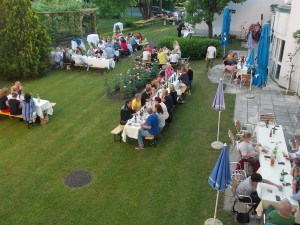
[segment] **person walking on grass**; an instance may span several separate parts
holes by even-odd
[[[206,68],[210,75],[210,71],[213,65],[213,61],[215,57],[216,59],[216,48],[214,47],[214,43],[211,42],[210,45],[207,50],[206,59]]]

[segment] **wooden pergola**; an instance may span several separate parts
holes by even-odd
[[[63,11],[53,12],[49,11],[45,12],[35,12],[38,14],[43,14],[46,18],[47,16],[49,21],[51,17],[53,20],[53,17],[58,16],[68,16],[71,14],[75,15],[74,16],[75,19],[79,13],[78,20],[80,32],[80,37],[83,38],[82,24],[83,16],[87,14],[90,14],[91,18],[91,25],[93,33],[97,33],[96,16],[96,10],[97,12],[99,8],[83,8],[78,11]]]

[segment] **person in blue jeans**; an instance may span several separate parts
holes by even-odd
[[[150,136],[154,136],[158,134],[159,132],[159,122],[158,115],[155,113],[153,114],[152,108],[147,108],[147,111],[150,116],[148,118],[145,124],[142,124],[141,122],[141,129],[139,130],[138,139],[139,146],[135,148],[138,150],[144,149],[143,137]]]

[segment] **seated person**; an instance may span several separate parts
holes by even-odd
[[[97,51],[96,49],[94,56],[98,58],[101,58],[103,53],[103,52],[100,47],[97,47]]]
[[[174,73],[174,71],[170,63],[167,63],[166,66],[166,70],[165,71],[167,78],[170,78]]]
[[[227,71],[226,70],[232,74],[235,74],[237,71],[237,66],[232,64],[232,62],[230,61],[228,61],[226,66],[223,67],[223,72]]]
[[[193,71],[189,64],[186,64],[185,68],[187,72],[189,79],[190,83],[189,87],[190,85],[190,90],[191,88],[191,84],[193,80]]]
[[[130,38],[130,40],[133,51],[136,51],[137,47],[137,44],[136,39],[134,35],[133,34]]]
[[[153,88],[154,92],[157,92],[161,86],[161,82],[162,76],[160,75],[158,75],[155,80],[154,78],[151,82],[151,87]]]
[[[61,67],[62,67],[63,63],[62,65],[63,61],[63,55],[59,47],[57,47],[56,50],[54,58],[54,62]]]
[[[105,48],[109,47],[113,47],[113,46],[110,39],[108,39],[106,45],[105,43]]]
[[[261,144],[259,143],[254,143],[251,141],[252,137],[251,133],[247,132],[245,132],[242,137],[238,145],[238,148],[243,158],[244,158],[248,160],[255,161],[259,161],[259,151],[257,151],[253,148],[257,146],[261,146]]]
[[[154,136],[158,134],[159,132],[159,121],[158,116],[155,112],[154,115],[151,107],[147,108],[147,111],[149,115],[145,124],[141,123],[141,127],[139,131],[138,138],[138,140],[139,146],[135,148],[138,150],[140,150],[144,148],[143,137],[150,136]]]
[[[11,116],[12,115],[21,115],[22,113],[22,105],[19,100],[17,100],[18,93],[17,92],[13,92],[12,94],[12,98],[8,100],[8,102]]]
[[[100,39],[98,46],[96,47],[100,47],[100,50],[104,50],[105,48],[105,42],[101,40]]]
[[[91,57],[95,55],[95,52],[93,46],[90,46],[90,47],[87,53],[88,54],[86,55]]]
[[[169,115],[166,105],[162,102],[160,97],[155,97],[155,101],[154,99],[155,104],[160,104],[163,110],[165,120],[167,120],[169,117]]]
[[[141,106],[144,106],[146,102],[149,102],[151,98],[152,94],[152,89],[150,84],[147,84],[146,87],[145,91],[142,93],[141,98]]]
[[[169,57],[169,60],[172,65],[176,65],[178,63],[178,59],[181,57],[177,54],[176,53],[174,49]]]
[[[173,46],[174,50],[173,49],[172,54],[173,52],[174,51],[175,54],[179,54],[178,55],[180,59],[181,55],[180,47],[177,41],[175,41],[173,42]]]
[[[226,66],[227,66],[229,61],[228,58],[229,57],[223,57],[223,65]]]
[[[166,64],[167,62],[166,55],[168,52],[167,48],[165,51],[162,49],[160,49],[158,54],[157,56],[158,62],[159,60],[159,65],[161,66]]]
[[[186,86],[188,87],[190,83],[188,75],[186,70],[185,67],[182,67],[181,70],[181,76],[178,70],[177,72],[178,80],[180,80],[181,81],[179,85],[179,86],[183,87],[181,86]]]
[[[233,52],[231,51],[229,51],[227,55],[228,62],[229,61],[230,61],[233,56]]]
[[[170,92],[169,94],[172,98],[173,102],[173,105],[176,105],[177,103],[177,90],[176,92],[175,88],[173,84],[169,84],[169,88]]]
[[[285,159],[289,160],[293,160],[297,158],[300,158],[300,151],[299,140],[296,139],[295,142],[295,146],[296,152],[292,153],[293,152],[288,152],[288,154],[289,156]]]
[[[23,120],[28,121],[30,121],[32,117],[36,115],[36,112],[34,110],[34,106],[35,104],[29,93],[26,93],[24,97],[24,100],[22,104],[22,110]]]
[[[253,203],[256,203],[256,207],[259,204],[260,200],[256,191],[257,185],[260,182],[276,186],[277,188],[281,190],[283,186],[279,185],[278,185],[268,180],[264,179],[263,180],[261,175],[257,173],[253,173],[252,175],[247,178],[239,184],[236,190],[236,194],[239,195],[243,195],[250,196],[250,199],[251,197]],[[249,202],[249,199],[245,197],[242,197],[239,199],[245,202]]]
[[[143,37],[141,33],[138,33],[136,37],[136,39],[141,40],[143,39]]]
[[[294,215],[297,211],[295,208],[294,209],[288,199],[285,198],[281,200],[279,204],[279,209],[277,210],[271,205],[267,208],[266,215],[266,225],[275,224],[286,225],[290,225],[294,224],[295,220],[295,216]]]
[[[293,181],[292,185],[293,195],[296,195],[300,189],[300,172],[299,174],[300,168],[300,158],[296,158],[295,160],[294,158],[294,163],[292,168],[291,169],[290,173],[293,177]]]
[[[22,87],[20,82],[18,81],[16,81],[14,85],[15,86],[12,86],[10,90],[12,95],[13,92],[17,92],[19,96],[20,95],[24,94],[24,92],[23,87]]]
[[[153,50],[152,48],[151,61],[157,60],[158,50],[156,46],[154,46]]]
[[[135,112],[136,111],[132,110],[132,101],[130,100],[128,100],[124,103],[126,104],[122,106],[120,114],[121,118],[120,124],[123,125],[124,125],[128,122],[126,121],[130,119],[134,116]]]
[[[126,40],[123,38],[121,38],[121,47],[122,47],[121,51],[123,52],[128,51],[129,53],[128,45],[127,47]]]
[[[139,111],[141,108],[141,96],[140,94],[136,94],[135,97],[135,98],[132,102],[132,110]]]
[[[10,111],[8,101],[8,89],[4,87],[0,90],[0,110],[4,113],[9,113]]]
[[[155,104],[153,111],[155,113],[158,115],[159,125],[159,129],[162,130],[165,125],[165,117],[163,113],[163,110],[160,104]]]
[[[238,57],[237,53],[234,53],[231,59],[230,58],[230,62],[233,64],[231,65],[237,65],[238,61]]]
[[[149,52],[147,47],[145,47],[143,53],[143,58],[142,58],[144,62],[150,62],[151,60],[151,53]]]
[[[63,63],[72,63],[72,61],[70,49],[68,46],[65,51],[64,53],[63,51]],[[70,65],[67,65],[67,69],[70,69]]]
[[[173,100],[171,96],[169,95],[168,90],[164,89],[162,92],[162,97],[161,99],[162,101],[166,106],[169,113],[170,115],[170,113],[173,108]]]
[[[105,49],[106,54],[108,59],[114,58],[115,54],[115,50],[110,46],[107,46]]]

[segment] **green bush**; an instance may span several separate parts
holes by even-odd
[[[11,79],[34,78],[38,77],[46,72],[48,67],[50,64],[50,39],[46,32],[41,25],[36,14],[31,9],[31,4],[30,0],[2,0],[0,3],[0,35],[1,39],[0,44],[0,51],[2,54],[0,58],[0,71],[1,69],[0,77],[7,79]]]
[[[157,42],[158,49],[166,45],[170,50],[173,49],[173,43],[174,41],[178,41],[182,55],[182,57],[186,58],[189,57],[192,59],[197,60],[203,58],[205,58],[207,51],[207,49],[211,42],[215,44],[214,45],[217,49],[217,53],[221,53],[221,48],[220,41],[215,39],[203,38],[191,37],[193,38],[182,38],[171,36],[166,36],[162,38]]]
[[[134,68],[128,70],[125,74],[121,73],[122,74],[117,74],[109,78],[104,78],[104,81],[106,89],[107,94],[110,95],[114,93],[115,91],[120,90],[120,93],[123,97],[128,98],[132,96],[133,94],[137,93],[140,89],[144,88],[147,83],[150,83],[151,80],[156,77],[159,71],[157,64],[156,64],[151,67],[148,66],[143,63],[137,62],[134,67]]]

